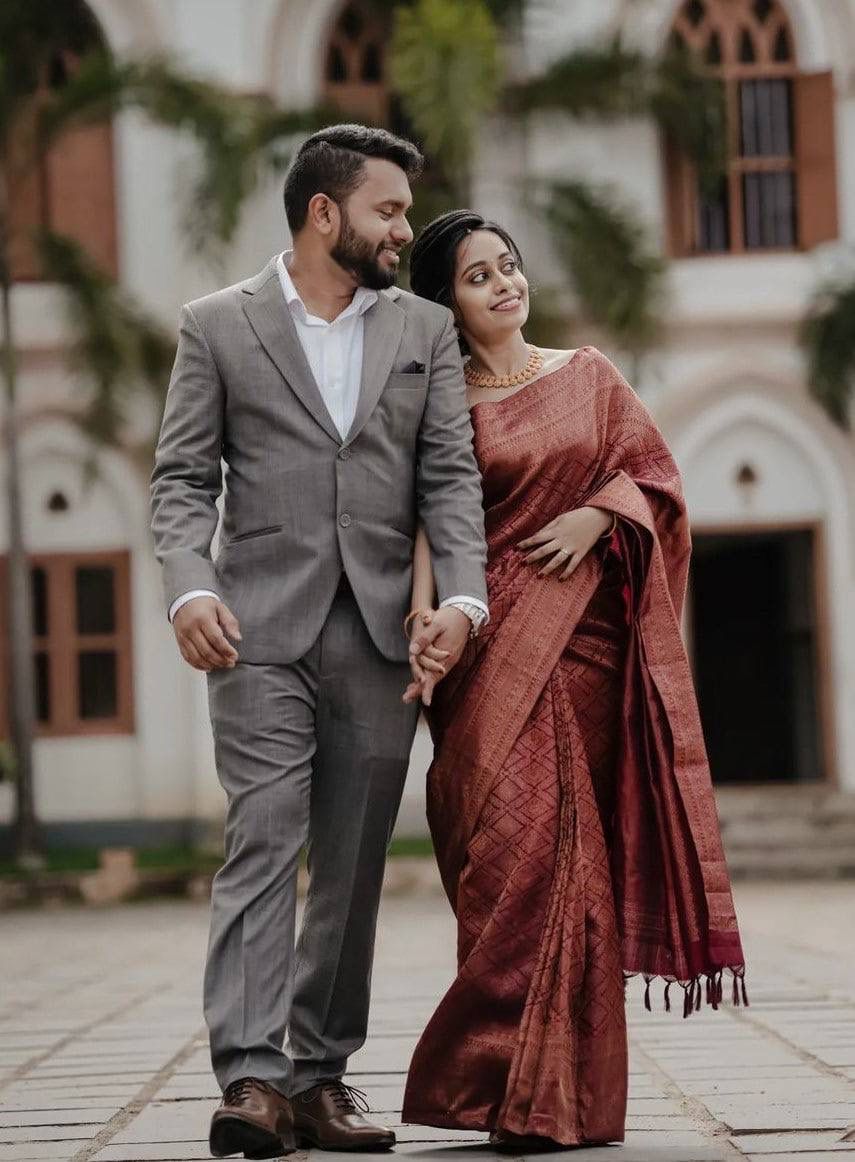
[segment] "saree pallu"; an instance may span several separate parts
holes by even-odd
[[[682,986],[684,1016],[706,1001],[718,1007],[724,969],[731,969],[736,1001],[744,965],[692,681],[679,627],[691,544],[677,467],[646,409],[610,362],[593,348],[582,348],[563,367],[507,398],[473,407],[475,446],[484,481],[491,621],[436,692],[431,717],[436,752],[428,777],[428,816],[442,879],[458,920],[458,975],[427,1027],[412,1058],[402,1117],[405,1122],[546,1136],[566,1145],[623,1140],[627,1074],[623,976],[640,973],[666,982]],[[539,575],[516,546],[561,513],[587,505],[606,509],[617,516],[616,534],[587,555],[567,582]]]

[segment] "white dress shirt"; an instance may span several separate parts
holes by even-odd
[[[309,313],[293,282],[286,264],[289,252],[279,255],[277,269],[284,298],[293,320],[297,334],[326,407],[342,439],[346,438],[354,419],[360,392],[363,355],[364,313],[377,302],[378,291],[358,286],[349,305],[331,323]],[[488,616],[487,607],[477,598],[464,595],[449,598],[442,602],[443,606],[451,605],[462,610],[477,630]],[[220,597],[209,590],[192,590],[178,597],[172,604],[169,611],[170,622],[184,604],[199,596]]]

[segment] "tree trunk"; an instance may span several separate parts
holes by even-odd
[[[4,203],[6,191],[0,174],[0,311],[2,315],[2,372],[5,384],[6,407],[3,427],[3,447],[6,471],[8,545],[7,553],[6,617],[8,629],[8,666],[9,712],[16,792],[15,847],[17,860],[23,866],[41,863],[39,830],[35,812],[33,768],[33,741],[35,718],[35,676],[32,649],[32,617],[30,571],[24,545],[22,522],[17,403],[17,369],[11,317],[11,274],[8,261],[9,248],[5,225],[8,221]]]

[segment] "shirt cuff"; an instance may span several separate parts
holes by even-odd
[[[168,618],[171,623],[180,608],[195,598],[203,596],[211,597],[218,601],[222,599],[215,592],[208,590],[192,590],[178,597],[171,605],[168,612]]]
[[[478,599],[467,595],[456,595],[442,601],[440,607],[452,606],[460,610],[469,618],[475,631],[479,630],[489,619],[489,612],[485,603]]]

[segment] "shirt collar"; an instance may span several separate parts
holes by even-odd
[[[290,275],[287,264],[293,252],[285,251],[279,255],[277,262],[277,270],[284,297],[292,313],[299,314],[303,321],[316,320],[316,317],[309,314]],[[334,322],[355,315],[362,315],[378,301],[378,292],[362,286],[356,288],[352,301]],[[327,326],[325,319],[316,321]]]

